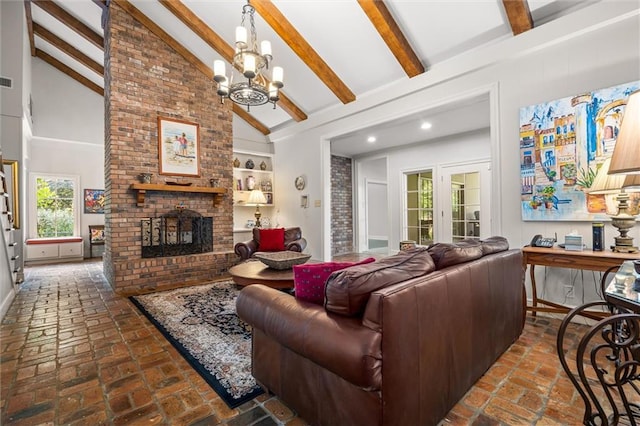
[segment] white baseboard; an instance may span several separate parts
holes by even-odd
[[[16,295],[14,287],[13,289],[12,287],[10,291],[0,305],[0,320],[4,319],[4,317],[8,310],[12,302]]]

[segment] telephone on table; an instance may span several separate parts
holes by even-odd
[[[542,237],[542,235],[538,234],[533,237],[533,238],[530,244],[530,246],[535,247],[540,247],[551,248],[557,240],[556,238],[548,237]]]

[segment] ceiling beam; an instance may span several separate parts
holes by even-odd
[[[43,60],[60,71],[96,93],[104,97],[104,89],[92,81],[83,76],[74,70],[42,50],[36,48],[36,54],[35,56]]]
[[[417,55],[412,48],[398,25],[389,11],[383,0],[358,0],[359,4],[380,35],[407,75],[411,77],[424,73],[425,69]]]
[[[102,50],[104,49],[104,44],[103,37],[98,34],[86,25],[70,14],[68,12],[51,0],[32,0],[33,3],[72,29],[88,41]]]
[[[208,78],[213,79],[213,70],[206,65],[197,57],[150,19],[127,0],[112,0],[112,3],[116,3],[119,6],[174,50]],[[269,129],[257,120],[253,118],[254,122],[261,126],[257,126],[246,120],[251,125],[261,132],[266,135],[265,128],[268,133]]]
[[[507,15],[514,36],[532,29],[533,27],[533,22],[529,6],[527,0],[502,0],[503,5]]]
[[[33,29],[33,24],[31,8],[31,4],[30,0],[25,0],[24,2],[28,34],[30,45],[31,56],[34,57],[36,53],[35,43]]]
[[[76,60],[102,77],[104,76],[104,67],[79,50],[35,22],[33,28],[34,33]]]
[[[345,104],[355,100],[355,95],[328,65],[282,13],[270,0],[251,0],[251,4],[261,16],[281,38],[335,95]]]
[[[233,64],[234,48],[230,45],[194,13],[179,0],[159,0],[163,5],[197,35],[208,44],[228,62]],[[283,91],[279,91],[279,95],[280,99],[278,105],[296,121],[302,121],[307,119],[307,115],[292,101],[287,96]]]

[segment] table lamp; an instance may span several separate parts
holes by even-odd
[[[260,204],[266,204],[267,202],[266,198],[263,192],[259,189],[255,189],[250,192],[246,205],[256,205],[256,213],[255,211],[256,224],[255,226],[259,228],[261,227],[260,216],[261,218],[261,213],[259,208]]]
[[[628,208],[628,194],[622,189],[625,179],[625,175],[615,175],[609,174],[611,158],[607,158],[600,167],[589,190],[589,194],[619,194],[617,198],[618,204],[618,210],[616,215],[608,215],[611,217],[613,226],[618,229],[619,234],[615,239],[615,244],[614,251],[627,251],[622,248],[633,247],[632,238],[627,235],[629,230],[633,227],[635,221],[634,217],[627,212]]]
[[[629,97],[625,109],[608,171],[608,175],[635,175],[640,174],[640,91],[635,91]],[[621,237],[616,237],[616,245],[613,251],[628,252],[635,252],[639,250],[632,243],[633,238],[626,235],[629,230],[635,225],[635,216],[627,213],[629,197],[626,190],[635,187],[640,183],[635,176],[630,176],[621,183],[622,190],[618,198],[620,210],[617,216],[623,215],[622,220],[618,222],[623,228],[616,225],[616,218],[612,217],[613,225],[620,230]],[[621,238],[619,246],[618,238]]]

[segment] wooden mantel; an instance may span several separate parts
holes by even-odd
[[[145,197],[146,191],[174,192],[195,193],[204,193],[213,194],[213,201],[215,206],[219,198],[227,192],[226,188],[216,187],[186,186],[177,185],[132,183],[129,188],[136,191],[137,205],[139,207],[143,207],[145,202]]]

